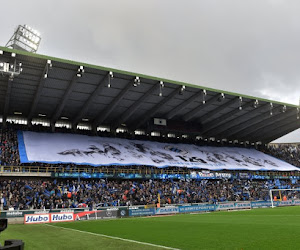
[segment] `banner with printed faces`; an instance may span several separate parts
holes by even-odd
[[[161,168],[171,166],[197,168],[213,170],[219,170],[223,169],[232,170],[259,170],[292,171],[299,170],[299,168],[275,158],[253,149],[230,147],[218,147],[198,146],[190,144],[175,144],[113,138],[89,136],[73,134],[51,133],[41,133],[25,131],[19,131],[18,136],[19,148],[21,163],[39,162],[52,163],[70,163],[99,166],[102,165],[144,165],[155,166]]]

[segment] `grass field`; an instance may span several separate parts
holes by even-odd
[[[56,250],[80,249],[164,249],[157,245],[179,249],[300,249],[300,207],[281,207],[272,209],[256,209],[244,211],[224,212],[217,212],[201,214],[182,214],[171,216],[159,217],[129,218],[110,220],[84,221],[78,221],[70,223],[60,223],[48,225],[43,224],[37,225],[9,225],[8,229],[1,234],[1,241],[11,238],[22,239],[25,243],[25,249],[58,249]],[[142,243],[149,243],[155,245],[148,245]]]

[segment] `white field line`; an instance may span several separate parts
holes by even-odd
[[[44,224],[44,225],[56,228],[58,228],[72,231],[89,234],[91,235],[103,237],[111,239],[119,240],[133,243],[145,245],[161,248],[166,249],[175,250],[179,250],[181,249],[169,247],[161,245],[154,244],[150,243],[133,240],[129,239],[112,236],[96,233],[85,231],[83,231],[71,228],[68,228],[57,226],[52,225],[48,224]]]

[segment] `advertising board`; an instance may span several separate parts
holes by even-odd
[[[129,216],[146,216],[155,215],[155,208],[147,208],[145,209],[130,209],[129,212]]]
[[[25,214],[24,217],[24,224],[35,224],[46,223],[50,223],[50,215],[48,214]]]
[[[76,214],[75,215],[75,220],[91,220],[106,219],[110,219],[117,218],[118,216],[118,209],[108,209],[106,210],[102,210],[88,211],[80,212]]]
[[[73,212],[69,212],[67,213],[50,213],[50,222],[63,222],[74,221],[74,214]]]

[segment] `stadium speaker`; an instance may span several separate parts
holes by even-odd
[[[21,240],[5,240],[4,245],[5,246],[0,246],[0,250],[24,250],[24,242]],[[7,219],[0,219],[0,232],[4,231],[7,227]]]

